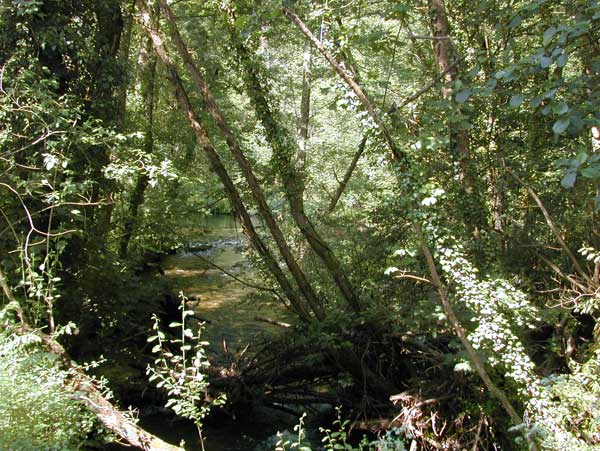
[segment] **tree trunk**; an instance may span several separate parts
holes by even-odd
[[[114,80],[124,23],[119,0],[110,0],[101,2],[96,2],[94,7],[97,23],[97,29],[95,39],[95,47],[98,54],[97,63],[93,70],[93,76],[95,81],[92,97],[93,101],[91,110],[93,115],[103,121],[105,125],[119,127],[115,119],[117,114],[117,107],[116,88]],[[107,150],[103,148],[98,148],[93,163],[93,178],[96,182],[92,200],[96,202],[103,198],[111,200],[114,183],[105,177],[103,171],[110,161],[110,156]],[[106,237],[109,231],[113,207],[113,202],[109,201],[94,210],[94,223],[89,235],[99,249],[104,249]]]
[[[498,399],[515,425],[522,423],[522,419],[518,415],[504,392],[495,385],[486,371],[482,361],[466,337],[464,329],[456,316],[448,298],[446,289],[440,278],[431,252],[419,224],[414,221],[413,225],[419,242],[420,248],[425,257],[428,269],[431,276],[431,281],[439,296],[445,312],[456,334],[463,345],[471,361],[475,367],[479,375],[494,397]],[[293,12],[284,7],[284,13],[308,36],[330,63],[339,75],[348,83],[371,114],[378,125],[385,127],[372,104],[360,87],[341,67],[318,40],[312,35],[308,29]],[[401,154],[390,134],[382,131],[397,162],[406,162],[406,157]],[[530,444],[531,448],[535,450],[535,444]]]
[[[435,265],[435,261],[427,243],[425,237],[419,224],[415,222],[413,226],[431,278],[431,282],[437,293],[448,320],[466,351],[469,359],[483,382],[490,392],[500,403],[509,416],[512,423],[516,426],[523,423],[523,419],[518,414],[507,397],[506,393],[495,384],[490,377],[481,358],[468,340],[464,329],[457,317],[448,298],[447,289],[443,283]],[[534,440],[531,436],[527,435],[526,436],[531,451],[537,451],[537,446]]]
[[[179,32],[172,12],[165,1],[161,0],[161,8],[169,26],[171,37],[180,55],[184,61],[200,94],[201,94],[208,111],[217,125],[229,147],[231,153],[235,159],[245,178],[251,191],[259,212],[266,224],[286,264],[308,304],[316,317],[322,320],[323,314],[322,304],[296,260],[287,242],[268,205],[264,194],[248,160],[244,154],[238,141],[228,124],[218,106],[207,82],[194,62]]]
[[[152,26],[152,20],[143,0],[137,0],[140,7],[142,24],[152,40],[155,51],[167,70],[167,75],[175,90],[175,95],[180,106],[187,118],[195,134],[198,143],[208,158],[211,168],[219,178],[232,205],[241,221],[244,232],[252,245],[261,257],[266,267],[275,278],[296,312],[302,318],[306,320],[310,318],[309,314],[269,249],[258,235],[253,225],[249,214],[235,186],[221,160],[219,155],[207,134],[194,110],[173,62],[167,51],[159,34]]]
[[[149,155],[153,153],[154,147],[154,138],[153,134],[154,118],[156,67],[157,65],[156,56],[153,50],[151,38],[147,38],[143,55],[142,56],[142,68],[141,95],[144,102],[144,132],[143,151],[145,155]],[[119,255],[122,260],[127,257],[129,243],[139,220],[139,208],[143,203],[146,189],[148,185],[149,178],[145,172],[138,176],[134,189],[130,196],[128,209],[124,225],[124,232],[121,238]],[[152,7],[153,9],[154,26],[158,31],[160,6],[158,0],[154,0]]]
[[[365,92],[356,81],[336,60],[327,50],[323,44],[312,33],[297,15],[287,7],[283,7],[283,12],[305,35],[315,46],[326,59],[332,67],[357,96],[367,111],[378,127],[383,136],[385,141],[391,152],[394,160],[398,163],[402,164],[406,162],[406,158],[398,148],[388,128]]]
[[[123,30],[118,57],[126,69],[127,72],[129,69],[131,56],[131,44],[134,26],[135,4],[135,0],[131,0],[125,15]],[[126,120],[127,93],[128,83],[122,83],[117,90],[116,100],[117,104],[118,123],[124,124]],[[127,80],[132,75],[128,72],[127,75]]]
[[[300,107],[300,115],[298,123],[298,144],[299,150],[297,166],[301,176],[304,180],[306,178],[307,154],[308,150],[310,111],[311,89],[312,53],[312,47],[309,40],[305,40],[303,52],[303,68],[302,91]]]
[[[271,109],[264,94],[264,88],[260,80],[257,69],[247,50],[239,40],[234,29],[231,28],[231,36],[244,72],[243,76],[247,91],[256,111],[257,116],[265,129],[267,138],[273,150],[272,162],[281,177],[294,222],[312,249],[328,270],[342,295],[352,310],[358,313],[361,309],[360,301],[337,258],[327,244],[321,237],[305,212],[303,197],[304,186],[303,181],[298,175],[293,163],[298,151],[296,142]]]
[[[113,207],[111,200],[114,183],[105,176],[104,170],[110,161],[110,155],[105,146],[95,145],[85,152],[76,152],[70,164],[78,182],[91,180],[90,206],[83,207],[86,211],[85,216],[89,221],[82,235],[75,235],[70,240],[67,249],[62,256],[63,266],[74,274],[78,272],[88,264],[90,260],[105,252],[107,235],[109,234]],[[90,91],[86,97],[87,102],[85,116],[101,120],[106,127],[116,126],[117,104],[115,94],[119,86],[115,81],[115,73],[118,72],[117,63],[123,25],[119,0],[109,0],[93,3],[93,10],[97,24],[94,39],[94,48],[96,55],[91,59],[92,63],[87,68],[93,81]]]
[[[465,194],[464,198],[465,206],[461,209],[464,213],[464,221],[468,228],[477,236],[480,229],[484,229],[487,221],[485,206],[481,200],[476,186],[471,154],[470,137],[468,132],[451,125],[450,130],[450,146],[457,150],[460,169],[459,177]],[[446,10],[444,0],[429,0],[428,9],[430,16],[432,32],[435,39],[434,44],[435,58],[440,72],[445,74],[443,78],[446,84],[441,90],[443,98],[450,99],[453,91],[449,85],[458,79],[457,54],[451,39],[451,33]]]

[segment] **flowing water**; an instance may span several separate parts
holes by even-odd
[[[278,319],[285,319],[286,313],[279,303],[248,299],[248,295],[255,294],[258,290],[252,286],[260,286],[260,282],[254,280],[254,270],[245,256],[248,244],[238,224],[232,216],[220,215],[201,219],[196,230],[202,236],[196,237],[185,246],[183,251],[168,257],[162,263],[165,274],[170,280],[174,290],[183,293],[189,300],[187,305],[197,312],[198,316],[206,321],[204,336],[210,344],[209,351],[215,363],[221,363],[227,352],[239,352],[247,345],[279,331],[275,326],[254,320],[256,316],[265,316]]]

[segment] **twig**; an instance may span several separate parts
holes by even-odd
[[[401,274],[393,277],[396,279],[411,279],[423,282],[430,284],[432,284],[431,280],[425,278],[410,274],[403,273]]]
[[[474,442],[473,446],[472,451],[477,451],[477,447],[479,440],[481,432],[483,422],[483,418],[480,418],[479,425],[478,423],[477,433]]]
[[[435,36],[421,35],[417,35],[410,33],[406,35],[407,38],[414,39],[436,40],[451,40],[451,36]]]
[[[456,67],[460,63],[465,59],[465,56],[461,57],[445,70],[437,75],[432,81],[408,97],[397,106],[394,107],[387,111],[386,115],[390,115],[395,113],[401,109],[409,103],[415,100],[428,91],[434,87],[442,78]]]
[[[355,154],[350,165],[347,170],[342,181],[337,180],[337,175],[336,179],[339,185],[335,193],[332,198],[327,210],[327,214],[331,214],[335,210],[336,206],[344,191],[355,169],[360,158],[364,152],[367,142],[369,136],[369,132],[363,137]]]
[[[16,312],[17,316],[22,324],[25,324],[23,311],[13,294],[9,286],[5,274],[0,267],[0,285],[4,293],[8,300],[16,306]]]
[[[539,255],[540,259],[545,263],[555,272],[562,278],[567,281],[576,286],[586,293],[589,294],[594,293],[590,289],[579,282],[571,276],[563,273],[558,266],[548,259],[543,256]]]

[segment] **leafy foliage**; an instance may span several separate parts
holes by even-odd
[[[92,433],[98,434],[99,426],[93,415],[85,410],[82,404],[73,398],[72,394],[64,388],[70,372],[61,369],[56,356],[42,349],[39,337],[33,333],[25,334],[17,334],[11,329],[3,328],[0,338],[0,448],[18,451],[35,450],[80,450]]]
[[[151,351],[158,355],[153,364],[148,366],[147,373],[151,382],[155,382],[157,387],[166,391],[168,396],[166,407],[171,408],[176,414],[193,421],[196,425],[202,443],[202,425],[212,406],[223,405],[226,399],[224,395],[220,395],[207,402],[209,384],[205,370],[209,365],[204,348],[208,343],[201,340],[201,326],[195,334],[186,322],[186,318],[195,314],[186,308],[187,297],[180,293],[181,322],[173,322],[168,325],[179,333],[176,338],[167,339],[165,333],[160,330],[158,318],[154,316],[154,324],[153,328],[156,333],[148,338],[148,342],[156,342]]]

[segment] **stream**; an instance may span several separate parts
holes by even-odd
[[[281,331],[278,327],[254,320],[255,316],[259,315],[282,321],[289,319],[289,314],[277,303],[257,303],[248,299],[257,289],[246,286],[225,273],[221,269],[244,281],[252,281],[253,269],[251,263],[245,256],[248,243],[235,219],[227,214],[201,218],[194,227],[188,230],[189,243],[179,253],[168,256],[162,262],[165,276],[169,278],[174,292],[182,292],[188,299],[188,307],[194,310],[197,316],[206,321],[203,337],[208,342],[207,351],[209,360],[215,364],[226,364],[249,344],[259,342]],[[273,437],[278,431],[292,431],[297,419],[283,413],[264,408],[258,408],[245,418],[240,418],[236,421],[207,419],[204,429],[204,443],[206,451],[261,451],[274,450],[276,441]],[[195,426],[187,421],[171,422],[161,415],[142,417],[140,424],[151,432],[175,444],[184,439],[188,450],[201,450]]]

